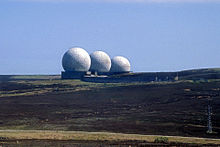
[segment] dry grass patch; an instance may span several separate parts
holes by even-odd
[[[155,139],[159,137],[164,137],[168,138],[169,142],[185,143],[204,144],[216,144],[220,145],[220,139],[214,139],[202,138],[190,137],[170,136],[150,135],[129,134],[118,133],[100,132],[93,132],[73,131],[52,131],[32,130],[1,130],[0,132],[0,136],[3,138],[8,138],[8,140],[13,140],[32,139],[36,139],[45,140],[43,139],[52,140],[75,140],[96,141],[106,141],[104,140],[113,141],[133,141],[131,140],[141,141],[154,142]]]

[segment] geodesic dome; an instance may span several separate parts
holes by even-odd
[[[84,49],[77,47],[73,48],[72,48],[67,51],[63,56],[62,61],[62,65],[65,71],[80,71],[84,72],[89,70],[91,63],[91,59],[89,55]]]
[[[90,71],[103,72],[109,72],[111,67],[111,60],[109,56],[105,52],[101,51],[96,51],[94,52],[90,55],[91,59],[91,64]]]
[[[113,58],[112,57],[111,63],[112,63],[111,67],[110,72],[130,72],[130,63],[127,58],[121,56],[117,56]]]

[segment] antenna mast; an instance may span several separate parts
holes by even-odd
[[[212,124],[211,120],[212,110],[211,103],[211,99],[208,99],[208,112],[207,125],[207,129],[208,127],[207,133],[210,134],[212,133]]]

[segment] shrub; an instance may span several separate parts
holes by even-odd
[[[154,142],[157,143],[168,143],[168,138],[166,137],[158,137],[156,138],[155,138]]]

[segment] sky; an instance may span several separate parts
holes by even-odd
[[[101,50],[109,54],[111,58],[118,55],[128,58],[131,64],[131,70],[135,72],[170,71],[175,71],[199,68],[211,68],[220,67],[220,0],[0,0],[0,75],[11,74],[58,74],[63,70],[61,62],[63,54],[71,47],[82,47],[90,54],[97,50]]]

